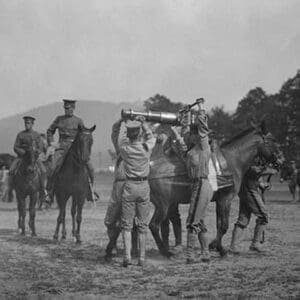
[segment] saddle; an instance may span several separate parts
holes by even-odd
[[[234,185],[233,176],[228,167],[227,161],[226,160],[221,149],[218,145],[216,149],[214,152],[211,152],[211,160],[215,170],[216,175],[217,189],[218,190],[230,187]]]

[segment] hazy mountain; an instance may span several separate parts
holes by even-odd
[[[142,102],[128,103],[110,103],[95,101],[78,101],[76,107],[75,114],[83,119],[86,126],[90,127],[95,124],[97,127],[93,135],[94,140],[92,160],[97,169],[101,163],[101,167],[106,167],[110,164],[111,160],[107,150],[113,147],[110,140],[111,128],[114,121],[118,119],[122,108],[129,108],[142,109]],[[22,117],[25,115],[30,115],[36,117],[35,130],[41,132],[45,132],[56,116],[63,114],[63,103],[60,102],[55,103],[35,108],[24,113],[5,118],[0,120],[0,153],[6,152],[13,153],[13,145],[18,132],[24,129],[24,123]],[[99,154],[101,151],[101,157]]]

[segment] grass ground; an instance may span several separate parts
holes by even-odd
[[[102,177],[97,179],[97,189],[102,197],[95,208],[92,203],[86,203],[83,214],[82,233],[83,244],[79,246],[75,245],[71,236],[71,217],[68,209],[67,220],[68,236],[65,242],[56,242],[52,240],[58,212],[55,208],[37,212],[36,224],[38,237],[32,238],[29,234],[22,238],[17,232],[17,214],[16,203],[0,203],[0,299],[56,299],[60,297],[67,299],[114,299],[118,298],[139,299],[151,299],[155,298],[170,299],[174,298],[243,299],[261,298],[268,299],[300,299],[300,241],[299,236],[300,220],[299,216],[300,204],[292,203],[286,184],[274,183],[272,191],[267,193],[267,204],[270,214],[270,222],[266,232],[265,253],[260,255],[249,253],[248,248],[253,234],[254,218],[247,230],[241,245],[242,252],[241,256],[229,256],[222,260],[215,252],[209,265],[205,264],[185,265],[184,250],[170,260],[163,258],[158,252],[151,234],[148,235],[147,248],[148,265],[143,269],[134,265],[127,269],[121,267],[122,256],[121,252],[110,264],[106,264],[103,258],[107,237],[103,222],[111,186],[111,177]],[[238,211],[238,201],[234,199],[231,212],[230,228],[224,239],[225,247],[229,245],[231,233]],[[212,202],[208,210],[207,225],[211,240],[215,234],[215,220],[214,205]],[[187,206],[183,204],[180,209],[183,221],[187,215]],[[184,244],[186,239],[186,231],[183,235]]]

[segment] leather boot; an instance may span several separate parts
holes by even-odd
[[[262,236],[265,228],[265,225],[260,224],[256,224],[254,231],[254,236],[251,244],[249,249],[252,251],[260,252],[264,252],[263,251],[260,247],[260,241],[262,240]]]
[[[244,229],[238,226],[235,226],[233,232],[232,231],[232,236],[231,243],[229,251],[233,254],[238,254],[240,253],[238,249],[237,245],[241,239],[244,232]]]
[[[144,265],[145,267],[145,260],[146,242],[146,234],[144,233],[138,233],[138,242],[139,252],[138,265],[143,267]]]
[[[189,264],[197,263],[198,261],[195,259],[195,255],[194,250],[197,240],[197,234],[193,232],[189,231],[188,230],[187,237],[187,250],[186,254],[187,260],[186,258],[186,263]]]
[[[131,233],[132,232],[123,230],[122,233],[123,237],[124,249],[124,254],[123,267],[128,267],[128,265],[131,265]]]
[[[200,242],[202,254],[201,261],[204,262],[209,263],[210,261],[209,245],[208,240],[207,233],[205,232],[200,232],[198,235],[199,240]]]

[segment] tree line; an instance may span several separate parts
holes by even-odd
[[[264,120],[269,130],[280,144],[287,161],[294,160],[300,162],[300,69],[295,76],[284,82],[280,90],[274,94],[267,94],[260,86],[252,89],[239,101],[237,107],[233,113],[226,112],[223,105],[213,107],[209,113],[209,127],[214,133],[216,138],[222,141],[227,140],[241,131],[249,127],[253,123],[258,123]],[[178,112],[184,105],[179,102],[172,102],[169,98],[158,94],[144,101],[144,108],[147,110],[171,112]]]

